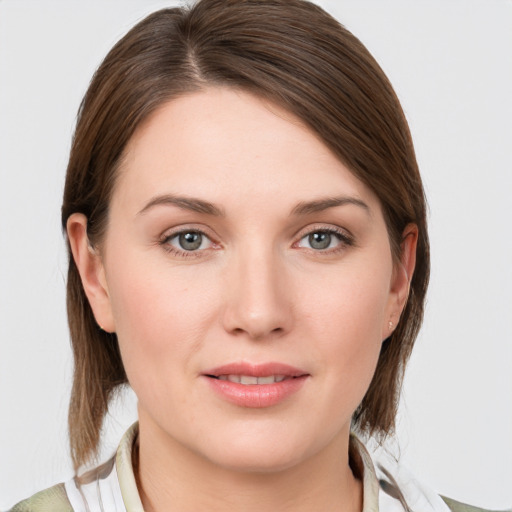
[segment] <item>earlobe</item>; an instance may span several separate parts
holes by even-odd
[[[97,250],[91,246],[87,233],[87,219],[84,214],[75,213],[68,218],[67,225],[67,234],[70,245],[73,258],[80,275],[84,290],[94,314],[96,321],[100,328],[108,332],[115,332],[115,327],[103,262]]]

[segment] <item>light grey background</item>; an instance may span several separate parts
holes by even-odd
[[[397,438],[404,463],[420,478],[438,491],[475,504],[498,508],[512,505],[512,231],[511,227],[512,161],[510,150],[512,139],[512,2],[506,0],[352,1],[322,2],[369,47],[392,81],[403,104],[411,126],[431,208],[430,220],[433,266],[426,319],[406,378]],[[66,415],[71,369],[64,301],[66,258],[58,219],[64,175],[76,111],[92,73],[112,44],[145,14],[172,3],[154,0],[67,1],[0,0],[0,509],[73,474],[68,460]],[[115,408],[106,428],[104,455],[113,450],[122,432],[135,418],[134,399],[129,393]]]

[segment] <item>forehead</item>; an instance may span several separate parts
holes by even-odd
[[[169,192],[195,196],[205,194],[212,200],[235,200],[234,194],[241,193],[263,196],[278,196],[283,200],[295,201],[314,194],[326,196],[342,193],[375,198],[371,192],[331,151],[312,130],[293,114],[274,104],[247,92],[223,87],[215,87],[188,94],[172,100],[159,107],[136,131],[126,148],[118,182],[119,192],[126,195],[144,197]]]

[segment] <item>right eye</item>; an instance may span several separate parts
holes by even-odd
[[[213,243],[204,233],[196,230],[187,230],[175,233],[174,233],[163,240],[162,245],[169,246],[169,250],[180,252],[187,252],[187,253],[200,251],[212,247]]]

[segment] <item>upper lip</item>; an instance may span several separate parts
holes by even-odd
[[[275,362],[262,363],[254,364],[246,362],[233,362],[216,367],[203,372],[204,375],[217,377],[221,375],[242,375],[247,376],[262,377],[274,375],[282,375],[288,377],[298,377],[308,375],[308,373],[298,368],[286,364]]]

